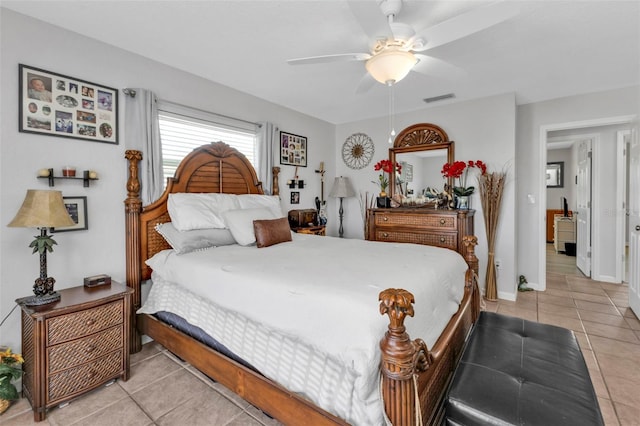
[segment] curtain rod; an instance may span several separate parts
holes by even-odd
[[[259,123],[250,121],[218,113],[201,109],[195,107],[177,103],[176,102],[168,101],[163,99],[162,102],[163,102],[177,106],[194,110],[208,114],[212,114],[227,119],[234,120],[257,126],[259,129],[263,126]],[[129,88],[125,88],[121,91],[126,95],[135,98],[137,91]]]

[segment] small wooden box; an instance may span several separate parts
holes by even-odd
[[[291,228],[297,228],[313,226],[317,225],[317,211],[313,209],[299,209],[295,210],[290,210],[288,213],[288,220]]]
[[[103,274],[99,274],[101,275],[97,275],[84,278],[84,286],[87,287],[92,287],[104,285],[110,285],[111,283],[111,278],[109,275]]]

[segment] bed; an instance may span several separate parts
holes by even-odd
[[[437,424],[441,421],[443,397],[471,326],[479,314],[479,295],[476,281],[477,259],[474,254],[475,236],[465,236],[461,256],[444,249],[294,234],[291,241],[262,249],[232,245],[177,255],[156,229],[158,224],[172,221],[167,206],[171,194],[194,193],[232,194],[263,194],[261,186],[251,165],[242,154],[221,141],[197,148],[183,160],[162,196],[154,203],[142,208],[138,167],[143,153],[130,150],[126,152],[129,174],[125,204],[127,285],[134,289],[131,342],[133,353],[141,349],[141,335],[147,335],[241,397],[285,424],[349,424],[382,423],[386,420],[371,413],[378,404],[393,425]],[[366,255],[379,258],[396,252],[408,260],[413,256],[434,257],[437,264],[455,263],[456,291],[436,288],[437,292],[456,299],[454,310],[450,308],[451,302],[436,303],[420,293],[424,286],[400,279],[409,289],[384,288],[397,281],[383,269],[372,276],[361,277],[353,261],[335,268],[346,275],[349,286],[336,286],[337,279],[306,280],[291,270],[312,268],[304,262],[283,262],[279,260],[295,257],[296,250],[316,250],[317,256],[334,256],[327,261],[337,264],[344,257],[333,244],[340,244],[350,253],[371,249]],[[180,317],[207,297],[197,275],[208,276],[215,286],[215,294],[200,311],[217,318],[240,315],[244,325],[239,333],[212,333],[223,347],[211,346],[153,315],[168,308],[158,300],[179,299],[187,301],[175,309]],[[269,367],[283,361],[265,362],[271,355],[267,353],[252,360],[243,348],[256,330],[256,341],[263,341],[265,334],[259,334],[262,324],[268,334],[275,330],[289,337],[300,331],[303,337],[291,337],[299,346],[281,346],[277,350],[297,360],[290,378],[282,378]],[[326,384],[317,392],[299,387],[299,377],[315,375],[307,372],[301,352],[322,360],[325,366],[336,360],[337,382]],[[361,341],[368,351],[353,350],[365,358],[364,364],[375,362],[375,371],[362,376],[357,361],[343,359],[340,342]],[[329,310],[323,333],[311,340],[303,327],[319,328],[317,322],[305,325],[304,316],[315,319]],[[141,307],[141,283],[153,277],[157,294]],[[337,403],[324,401],[327,394],[342,395],[353,395],[354,407],[336,408]],[[437,311],[447,304],[446,313],[430,318],[413,309],[415,292],[425,311]],[[287,307],[287,315],[296,319],[288,329],[281,308],[258,303],[269,298]],[[287,274],[294,279],[263,279],[269,270],[284,278]],[[436,281],[448,281],[442,275],[446,268],[434,268]],[[212,264],[217,259],[223,264],[198,272],[201,264]],[[340,382],[353,371],[355,387]],[[419,330],[419,339],[411,340],[406,329]],[[184,286],[191,299],[173,294]],[[184,263],[181,269],[164,269],[165,264]],[[277,195],[278,168],[274,168],[274,191]],[[280,312],[279,318],[265,320],[270,311]],[[257,290],[248,290],[244,286],[259,280]],[[198,319],[194,323],[209,331],[206,321]],[[211,278],[216,271],[225,270],[224,278]],[[371,308],[376,297],[379,301],[379,314]],[[374,333],[375,346],[362,330]],[[415,314],[416,318],[405,327],[405,318]],[[440,322],[435,331],[427,329],[435,322]],[[297,303],[306,298],[308,306]],[[371,377],[381,378],[372,385]],[[357,408],[363,399],[365,408]],[[425,309],[430,302],[436,307]],[[422,276],[429,272],[416,270]]]

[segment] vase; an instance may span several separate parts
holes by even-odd
[[[388,208],[392,205],[390,203],[391,199],[389,197],[385,196],[381,196],[377,197],[377,207],[380,208]]]
[[[467,196],[457,196],[456,199],[456,208],[462,210],[466,210],[470,209],[470,196],[466,195]]]

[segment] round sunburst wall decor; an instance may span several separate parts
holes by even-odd
[[[348,137],[345,141],[342,148],[342,157],[344,162],[349,168],[358,170],[363,168],[370,164],[375,151],[374,145],[372,139],[364,133],[355,133]]]

